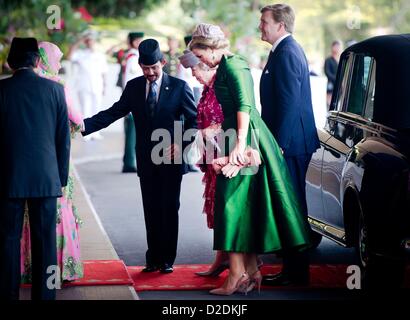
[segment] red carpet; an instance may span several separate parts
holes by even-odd
[[[133,281],[128,274],[126,266],[122,260],[89,260],[83,261],[84,267],[84,278],[67,283],[67,286],[97,285],[133,285]]]
[[[79,286],[113,285],[133,285],[133,282],[128,273],[125,265],[122,260],[87,260],[83,261],[84,267],[84,278],[70,282],[64,282],[62,287]],[[23,284],[22,287],[28,287],[31,285]]]
[[[159,272],[147,273],[142,273],[143,266],[134,266],[126,267],[122,260],[88,260],[84,262],[84,278],[70,282],[64,282],[63,287],[76,286],[119,285],[133,285],[136,291],[163,290],[209,290],[222,285],[228,273],[227,269],[218,278],[208,278],[195,275],[196,271],[206,271],[210,266],[206,264],[196,265],[175,265],[173,274],[163,274]],[[349,275],[346,273],[347,265],[311,265],[311,282],[309,288],[346,288],[346,280]],[[261,267],[262,274],[268,274],[280,272],[281,265],[265,265]],[[410,288],[410,266],[407,267],[405,287]],[[269,289],[275,289],[275,288],[262,286],[262,288]],[[30,285],[21,285],[27,287]]]
[[[172,274],[162,274],[158,272],[150,273],[141,273],[142,267],[128,267],[128,271],[134,282],[134,287],[136,291],[155,290],[208,290],[219,286],[223,283],[228,271],[226,271],[216,278],[207,278],[194,275],[195,271],[206,271],[210,265],[176,265]],[[347,265],[311,265],[311,281],[310,288],[346,288],[346,282],[347,276],[346,271]],[[261,268],[262,274],[278,273],[281,269],[281,265],[266,265]],[[272,289],[272,287],[265,287],[261,287]]]

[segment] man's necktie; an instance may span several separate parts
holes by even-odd
[[[267,62],[263,70],[263,73],[264,75],[267,69],[268,64],[270,63],[274,52],[271,50],[270,51]]]
[[[150,83],[149,92],[148,91],[147,102],[148,109],[150,113],[150,116],[153,117],[155,112],[155,109],[157,101],[156,96],[157,98],[156,87],[156,83],[155,81]]]

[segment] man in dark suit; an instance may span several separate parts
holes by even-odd
[[[328,80],[327,85],[327,105],[329,108],[333,92],[336,80],[337,71],[340,58],[342,51],[343,51],[341,42],[337,40],[334,40],[331,46],[331,55],[325,59],[324,70],[326,76]]]
[[[146,266],[143,272],[151,272],[159,270],[164,273],[172,272],[177,249],[179,200],[182,177],[187,171],[187,165],[183,163],[181,159],[182,147],[181,143],[173,139],[182,132],[174,132],[176,124],[184,117],[184,129],[196,128],[196,109],[192,92],[186,82],[170,76],[163,72],[162,68],[166,63],[161,52],[157,41],[152,39],[142,41],[139,47],[139,62],[144,75],[128,81],[123,93],[119,100],[110,108],[84,121],[85,129],[83,136],[106,127],[118,119],[132,112],[136,131],[136,143],[137,173],[139,177],[142,195],[148,247],[146,254]],[[170,144],[158,153],[158,147],[153,134],[161,131],[170,137]]]
[[[57,197],[62,197],[62,187],[66,186],[68,177],[70,142],[69,122],[63,86],[55,82],[38,76],[33,70],[39,59],[39,53],[36,38],[13,38],[8,58],[8,62],[14,73],[12,77],[0,81],[0,149],[2,153],[0,160],[0,299],[18,299],[20,283],[20,244],[25,206],[27,204],[29,210],[32,247],[32,299],[40,299],[49,300],[56,298],[52,278],[56,279],[57,266],[56,247],[56,229]]]
[[[305,191],[305,181],[307,169],[312,155],[319,146],[319,142],[315,125],[312,105],[308,63],[303,50],[291,35],[293,31],[295,16],[291,7],[284,4],[275,4],[262,8],[259,28],[261,32],[261,39],[273,45],[269,56],[267,64],[262,73],[260,84],[260,96],[262,111],[262,117],[278,142],[289,168],[290,173],[307,219],[307,211]],[[309,257],[307,251],[303,252],[283,252],[283,265],[282,272],[277,275],[271,275],[264,278],[264,283],[270,285],[305,284],[309,282]]]

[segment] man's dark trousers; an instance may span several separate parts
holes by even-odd
[[[146,261],[147,265],[162,267],[165,264],[173,265],[177,252],[178,227],[179,219],[178,212],[180,205],[180,193],[182,177],[181,170],[170,170],[166,164],[165,166],[159,166],[150,171],[149,175],[144,173],[140,174],[140,183],[142,195],[146,228],[148,249],[146,253]]]
[[[312,156],[312,154],[303,154],[303,155],[284,157],[289,169],[289,172],[291,176],[295,190],[301,203],[303,212],[306,216],[307,219],[308,212],[307,208],[305,186],[306,188],[306,181],[305,183],[307,169]],[[299,282],[306,282],[309,278],[309,265],[310,263],[309,254],[307,250],[300,252],[291,250],[288,252],[284,252],[283,257],[283,268],[282,272],[288,276],[292,281]]]
[[[31,294],[32,300],[54,300],[56,295],[55,288],[47,288],[47,283],[55,285],[55,281],[47,281],[53,273],[47,273],[47,269],[51,266],[57,266],[56,237],[56,224],[57,200],[54,196],[50,198],[6,198],[0,199],[0,299],[7,299],[18,300],[21,277],[20,258],[20,242],[22,231],[25,207],[27,202],[29,213],[31,242],[32,264],[32,289]],[[50,270],[55,270],[55,268],[50,268]]]

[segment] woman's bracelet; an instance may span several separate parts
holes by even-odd
[[[246,139],[246,135],[240,134],[237,136],[238,141],[239,140],[245,140]]]

